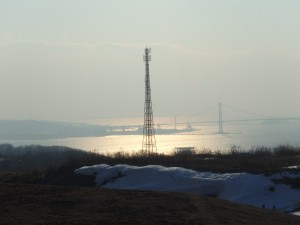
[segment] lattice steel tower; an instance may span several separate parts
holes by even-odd
[[[147,152],[145,153],[149,154],[156,152],[155,153],[157,152],[155,134],[153,118],[152,104],[151,97],[150,79],[149,68],[149,63],[151,60],[151,54],[150,56],[151,49],[146,47],[145,50],[144,60],[145,62],[145,95],[144,114],[144,118],[143,137],[142,150]]]
[[[223,116],[222,107],[222,103],[220,103],[218,104],[219,112],[219,129],[218,133],[220,134],[224,134],[223,127]]]

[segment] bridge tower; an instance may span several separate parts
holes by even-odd
[[[156,153],[157,151],[155,135],[152,106],[151,95],[150,81],[149,64],[150,60],[151,62],[151,57],[150,52],[151,54],[151,49],[146,47],[145,50],[144,60],[145,62],[145,95],[144,114],[144,118],[143,137],[142,150],[146,152],[148,154]]]
[[[223,118],[222,107],[222,103],[220,103],[218,104],[219,112],[219,129],[218,134],[224,134],[223,127]]]

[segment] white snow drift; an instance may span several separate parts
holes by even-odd
[[[97,185],[105,188],[122,189],[131,189],[148,190],[167,191],[182,192],[209,195],[213,195],[227,200],[259,207],[274,208],[283,211],[290,211],[300,204],[300,190],[296,189],[292,189],[288,186],[283,184],[274,184],[271,179],[277,179],[288,176],[295,177],[300,177],[300,175],[286,173],[282,174],[275,174],[271,176],[265,176],[262,174],[256,175],[245,173],[226,173],[222,174],[207,172],[197,172],[192,170],[176,167],[165,167],[157,165],[151,165],[142,167],[123,165],[110,166],[105,164],[100,164],[75,170],[75,174],[90,175],[95,175]]]

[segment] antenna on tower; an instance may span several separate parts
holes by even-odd
[[[143,58],[145,62],[145,95],[144,114],[144,118],[143,137],[142,150],[146,152],[148,155],[157,152],[155,134],[153,118],[152,104],[151,97],[150,79],[149,66],[149,62],[151,61],[151,57],[150,52],[151,54],[151,49],[146,47],[145,50],[145,54]]]

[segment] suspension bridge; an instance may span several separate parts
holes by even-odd
[[[161,121],[158,117],[157,120],[154,117],[155,125],[155,129],[160,133],[174,133],[182,131],[189,131],[194,130],[205,125],[216,126],[216,133],[220,134],[224,134],[229,132],[226,132],[226,125],[231,124],[236,124],[248,122],[250,123],[253,122],[280,123],[284,123],[294,121],[300,121],[300,117],[276,117],[248,111],[222,103],[218,103],[206,108],[203,110],[197,113],[185,116],[176,116],[172,122],[170,118],[167,122]],[[128,131],[138,130],[142,129],[142,125],[137,125],[114,126],[114,128],[123,130],[123,132]]]
[[[217,133],[221,134],[225,133],[224,130],[224,124],[234,123],[251,122],[271,122],[275,123],[282,122],[295,121],[299,120],[300,122],[300,117],[276,117],[257,113],[253,112],[249,112],[244,110],[221,103],[219,103],[205,109],[198,113],[193,115],[187,116],[185,118],[190,120],[187,122],[178,122],[177,118],[175,127],[180,124],[184,124],[188,123],[191,127],[196,125],[207,124],[217,124],[218,128],[218,132]],[[219,114],[213,119],[206,119],[199,120],[204,113],[210,112],[210,115],[214,114],[213,110]],[[224,116],[224,108],[232,111]],[[239,117],[236,113],[240,113]],[[249,117],[245,117],[246,114]],[[229,119],[223,119],[227,117]]]
[[[168,120],[168,122],[160,121],[159,118],[155,122],[155,128],[158,134],[163,134],[180,132],[189,131],[200,129],[199,127],[207,125],[216,127],[216,134],[227,134],[226,129],[226,125],[231,124],[241,124],[246,122],[279,123],[285,123],[293,121],[300,121],[300,117],[276,117],[248,111],[222,103],[218,103],[206,108],[199,112],[194,114],[183,116],[175,116],[173,121]],[[114,128],[126,133],[130,133],[134,134],[139,132],[142,128],[142,125],[134,125],[114,126]]]

